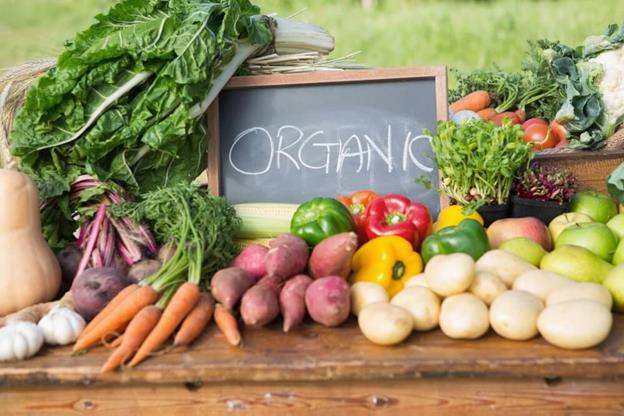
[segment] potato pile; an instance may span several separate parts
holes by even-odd
[[[518,341],[530,340],[540,334],[551,344],[565,349],[580,349],[593,347],[606,339],[612,327],[612,297],[607,289],[597,283],[579,283],[555,273],[540,270],[519,257],[501,250],[491,250],[476,262],[468,255],[461,253],[436,256],[427,263],[424,273],[409,280],[403,290],[390,299],[383,288],[375,283],[365,282],[355,283],[351,288],[352,313],[357,316],[360,329],[369,340],[380,345],[393,345],[401,342],[414,331],[426,331],[439,327],[446,336],[456,339],[475,339],[481,337],[491,328],[501,337]]]

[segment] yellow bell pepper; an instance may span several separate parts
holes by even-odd
[[[396,236],[382,236],[371,240],[359,248],[355,253],[352,260],[352,267],[353,273],[351,279],[352,283],[363,281],[378,283],[385,288],[390,298],[403,289],[405,282],[423,271],[423,263],[421,257],[417,252],[413,251],[412,244],[402,237]]]
[[[465,219],[473,219],[477,221],[482,225],[484,225],[483,219],[478,212],[474,211],[471,215],[464,215],[462,212],[463,206],[459,205],[452,205],[441,210],[439,214],[436,222],[433,226],[433,232],[435,233],[444,228],[451,226],[455,226]]]

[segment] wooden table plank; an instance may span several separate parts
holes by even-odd
[[[17,363],[0,363],[0,384],[111,383],[171,383],[190,382],[195,380],[217,382],[256,381],[298,381],[412,379],[437,376],[520,377],[548,377],[607,378],[624,377],[624,316],[616,315],[612,334],[603,344],[594,349],[582,351],[570,351],[553,347],[540,338],[525,342],[516,342],[505,340],[490,332],[484,338],[474,341],[459,341],[449,339],[438,330],[426,333],[415,333],[405,342],[392,348],[375,346],[362,336],[353,320],[339,328],[324,328],[318,325],[308,324],[293,333],[283,334],[277,324],[269,328],[243,331],[243,348],[230,347],[214,326],[189,350],[181,352],[172,351],[150,359],[134,369],[103,375],[99,375],[99,368],[110,352],[101,347],[79,356],[71,356],[69,348],[49,348],[33,359]]]
[[[182,384],[134,385],[108,387],[54,386],[0,389],[0,406],[2,413],[14,416],[44,416],[76,414],[128,416],[145,415],[180,416],[233,414],[258,416],[367,415],[485,415],[620,415],[624,413],[624,381],[585,379],[547,383],[541,379],[495,379],[433,378],[435,379],[338,382],[328,385],[322,382],[266,383],[221,383],[207,384],[196,389],[185,388]]]

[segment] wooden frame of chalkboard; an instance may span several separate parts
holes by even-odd
[[[394,68],[365,70],[323,71],[295,74],[263,75],[233,77],[224,88],[226,90],[288,86],[308,86],[334,84],[359,83],[386,81],[396,81],[416,79],[431,79],[435,80],[436,116],[437,120],[443,121],[448,119],[447,76],[447,68],[443,65],[438,66],[432,66],[408,68]],[[222,195],[221,182],[220,142],[219,144],[220,130],[219,101],[217,97],[210,107],[208,113],[208,129],[210,136],[208,147],[208,158],[207,183],[211,192],[217,195]],[[442,208],[448,205],[448,198],[440,196],[440,207]]]

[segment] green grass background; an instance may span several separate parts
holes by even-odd
[[[568,44],[578,44],[586,35],[602,33],[607,24],[624,21],[624,0],[483,0],[479,1],[439,0],[377,0],[377,6],[371,11],[363,10],[359,0],[254,0],[266,13],[273,12],[286,16],[306,8],[299,18],[323,26],[336,37],[336,55],[343,55],[356,51],[361,51],[357,58],[358,62],[384,67],[435,64],[443,64],[463,70],[487,67],[494,63],[505,69],[518,69],[528,40],[546,37],[560,40]],[[107,9],[113,0],[0,0],[0,69],[33,58],[57,55],[66,39],[90,24],[94,15]]]

